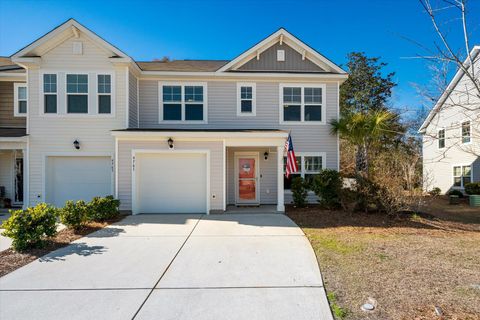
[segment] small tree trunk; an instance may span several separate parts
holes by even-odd
[[[367,169],[368,171],[368,165],[367,160],[368,162],[367,155],[367,151],[366,146],[363,144],[357,146],[356,157],[356,170],[357,174],[368,174]]]

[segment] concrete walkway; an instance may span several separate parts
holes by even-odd
[[[147,215],[129,216],[120,222],[78,240],[67,247],[57,250],[26,266],[0,279],[0,319],[276,319],[332,319],[314,252],[300,229],[286,216],[279,214],[233,214],[229,215]]]

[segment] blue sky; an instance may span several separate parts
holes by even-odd
[[[338,64],[345,64],[347,52],[363,51],[370,56],[379,56],[389,64],[387,71],[396,71],[395,80],[398,84],[392,102],[394,106],[414,110],[420,106],[420,99],[411,83],[426,85],[431,76],[424,60],[407,58],[423,52],[414,44],[404,38],[409,38],[431,47],[436,39],[430,22],[417,0],[339,0],[295,1],[291,0],[237,1],[202,0],[150,1],[48,1],[44,0],[30,1],[0,0],[0,55],[8,56],[71,17],[77,20],[137,60],[150,60],[167,56],[173,59],[232,59],[282,26]],[[470,0],[471,20],[472,42],[480,45],[480,0]],[[457,49],[462,49],[460,21],[452,20],[445,27],[449,29],[449,36]],[[448,10],[442,16],[447,20],[452,19]]]

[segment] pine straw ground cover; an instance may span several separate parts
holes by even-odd
[[[287,208],[287,214],[302,228],[309,239],[317,256],[333,311],[338,319],[480,319],[480,209],[468,207],[465,202],[457,206],[449,206],[446,198],[439,198],[423,210],[425,214],[406,216],[394,219],[379,215],[356,213],[352,214],[341,211],[328,211],[313,207],[303,209]],[[378,304],[375,312],[367,313],[360,310],[360,306],[370,297],[376,300]],[[443,317],[436,316],[434,310],[434,306],[439,306],[443,312]]]
[[[60,231],[53,237],[46,240],[44,246],[40,248],[29,249],[22,252],[17,252],[12,249],[11,248],[0,252],[0,277],[1,277],[35,260],[53,251],[66,246],[76,240],[93,232],[100,230],[108,225],[119,221],[126,216],[122,215],[114,219],[103,222],[87,222],[85,226],[81,230],[75,231],[71,229],[64,229]]]

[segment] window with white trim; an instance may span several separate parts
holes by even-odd
[[[184,121],[201,122],[206,120],[206,86],[202,84],[162,84],[161,87],[160,121]]]
[[[470,143],[471,141],[471,130],[470,121],[465,121],[467,122],[463,122],[461,126],[462,142],[463,144]]]
[[[464,188],[465,185],[471,182],[471,177],[472,173],[470,165],[461,165],[457,166],[453,166],[453,183],[454,187],[457,187]]]
[[[97,81],[98,103],[98,114],[111,114],[111,75],[105,74],[97,74]]]
[[[67,74],[66,77],[67,99],[67,113],[73,113],[88,114],[88,74]]]
[[[256,116],[256,87],[255,83],[237,83],[237,116]]]
[[[445,129],[442,129],[438,131],[438,148],[441,149],[445,148]]]
[[[24,83],[14,83],[14,116],[19,117],[26,117],[28,109],[28,96],[27,85]]]
[[[57,113],[57,74],[43,74],[43,82],[44,104],[44,113]]]
[[[287,159],[288,158],[284,157],[284,190],[290,190],[292,181],[296,177],[300,177],[304,178],[308,185],[311,185],[316,175],[318,175],[324,167],[324,163],[325,159],[324,155],[318,154],[297,154],[296,159],[298,170],[298,172],[291,174],[288,180],[285,175],[286,163]]]
[[[324,100],[325,86],[323,85],[305,85],[301,86],[291,85],[281,85],[281,122],[292,122],[315,123],[323,123],[325,110]]]

